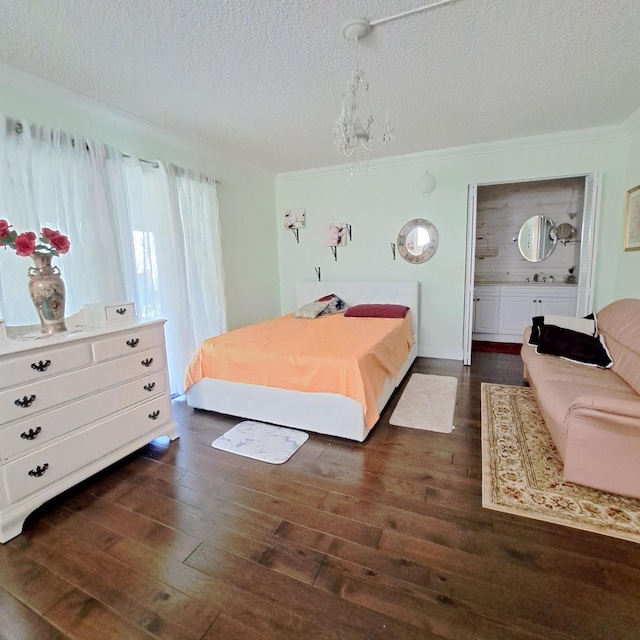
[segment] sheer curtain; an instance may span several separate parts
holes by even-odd
[[[54,262],[61,270],[67,289],[66,316],[75,313],[86,303],[134,299],[137,295],[125,178],[121,154],[110,146],[94,142],[57,130],[29,124],[0,114],[0,218],[6,219],[18,232],[33,231],[38,234],[43,225],[58,230],[70,237],[71,249],[69,253],[55,258]],[[28,294],[27,268],[32,265],[31,259],[17,256],[13,250],[6,248],[0,251],[0,315],[8,325],[38,324],[38,316]]]
[[[165,318],[169,374],[172,394],[183,393],[184,374],[194,350],[201,340],[225,331],[227,327],[218,204],[215,181],[168,164],[158,163],[154,165],[131,158],[126,163],[127,190],[134,242],[140,314],[148,318]]]
[[[0,114],[0,216],[18,231],[39,231],[44,226],[59,230],[71,239],[70,253],[55,258],[67,287],[67,317],[89,303],[135,301],[141,317],[166,319],[167,350],[171,390],[175,395],[183,392],[184,373],[195,348],[204,338],[226,331],[227,326],[218,203],[215,181],[175,166],[123,158],[118,149],[57,130],[28,124]],[[17,256],[12,249],[0,250],[0,317],[9,325],[38,324],[38,317],[28,293],[27,269],[33,261]]]

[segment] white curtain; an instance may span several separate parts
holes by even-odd
[[[127,188],[135,250],[140,314],[148,318],[165,318],[167,322],[165,326],[171,393],[178,394],[183,392],[184,373],[196,347],[203,339],[226,331],[227,327],[218,204],[215,182],[172,165],[158,163],[154,165],[131,158],[126,163]]]
[[[33,231],[38,235],[43,226],[59,230],[70,238],[71,246],[70,253],[54,258],[54,262],[60,269],[67,288],[66,316],[76,312],[85,304],[93,302],[120,302],[137,297],[125,178],[121,154],[110,146],[89,141],[56,129],[50,129],[9,118],[0,113],[0,218],[6,219],[18,232]],[[5,247],[0,253],[0,315],[8,325],[38,324],[38,316],[28,294],[27,271],[32,259],[17,256],[13,250]]]
[[[117,149],[56,130],[23,123],[0,114],[0,215],[19,232],[34,231],[37,235],[43,226],[59,230],[70,238],[70,252],[53,260],[60,269],[67,288],[66,317],[74,313],[86,304],[134,301],[141,317],[167,319],[165,326],[171,393],[183,393],[184,372],[197,345],[204,339],[227,330],[219,213],[215,181],[172,165],[125,159]],[[27,271],[32,259],[17,256],[12,249],[0,249],[0,317],[9,325],[38,324],[38,316],[29,297]]]

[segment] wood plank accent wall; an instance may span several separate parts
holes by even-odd
[[[584,202],[585,179],[581,177],[482,186],[478,186],[477,197],[476,250],[475,277],[477,283],[489,281],[508,282],[521,282],[537,273],[553,275],[556,282],[562,282],[570,266],[575,266],[577,276],[580,256],[580,239]],[[553,220],[555,224],[570,223],[576,228],[575,240],[564,245],[559,241],[550,257],[538,263],[529,262],[522,257],[513,238],[517,238],[521,225],[533,215],[543,215]],[[572,220],[569,214],[576,214]]]

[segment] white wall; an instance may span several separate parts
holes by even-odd
[[[274,221],[275,191],[274,176],[216,150],[125,113],[4,65],[0,65],[0,112],[35,123],[58,128],[95,140],[112,144],[123,152],[147,159],[159,159],[202,172],[216,178],[220,183],[218,187],[229,324],[233,328],[275,316],[280,313],[277,259],[277,236]],[[10,212],[0,212],[3,217],[10,217]]]
[[[362,165],[352,177],[345,166],[279,175],[277,181],[277,207],[281,291],[283,313],[295,307],[294,289],[296,280],[314,280],[314,266],[321,266],[323,280],[417,280],[420,284],[421,306],[420,355],[461,359],[468,185],[585,174],[600,171],[603,176],[601,214],[594,308],[600,307],[636,286],[637,279],[625,270],[620,274],[624,195],[627,181],[627,154],[628,138],[620,128],[597,130],[427,153],[370,163],[370,169]],[[418,217],[429,219],[438,228],[440,244],[434,258],[421,265],[410,265],[399,258],[393,262],[390,246],[404,223]],[[324,228],[328,222],[347,222],[353,225],[353,240],[347,247],[338,249],[338,261],[334,262],[329,248],[323,246]],[[308,226],[300,231],[300,245],[296,244],[291,232],[281,228],[285,208],[306,206]],[[436,191],[425,197],[420,192],[420,177],[427,168],[438,181]]]
[[[621,257],[617,264],[617,279],[618,285],[616,292],[616,298],[640,298],[640,250],[622,252]],[[626,191],[640,185],[640,108],[629,121],[628,126],[629,134],[626,157],[627,163],[627,170],[622,189]],[[626,205],[626,192],[620,204],[621,212],[617,228],[622,238],[625,223],[623,210]]]

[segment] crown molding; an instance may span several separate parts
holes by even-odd
[[[423,164],[439,160],[445,160],[478,155],[535,148],[612,139],[623,137],[627,135],[622,126],[617,125],[604,127],[509,139],[492,142],[474,144],[377,159],[371,159],[360,163],[361,167],[354,163],[353,173],[373,169],[381,169],[406,165]],[[278,183],[323,176],[340,175],[351,171],[349,164],[343,164],[328,167],[289,172],[277,174],[276,181]]]
[[[200,154],[214,161],[224,163],[264,178],[275,180],[275,174],[216,148],[103,102],[89,97],[40,77],[0,62],[0,81],[19,90],[40,94],[45,100],[55,102],[68,107],[80,110],[108,125],[123,129],[132,133],[151,138],[184,152]],[[129,153],[136,150],[128,149],[123,151]],[[18,118],[21,114],[10,114]]]

